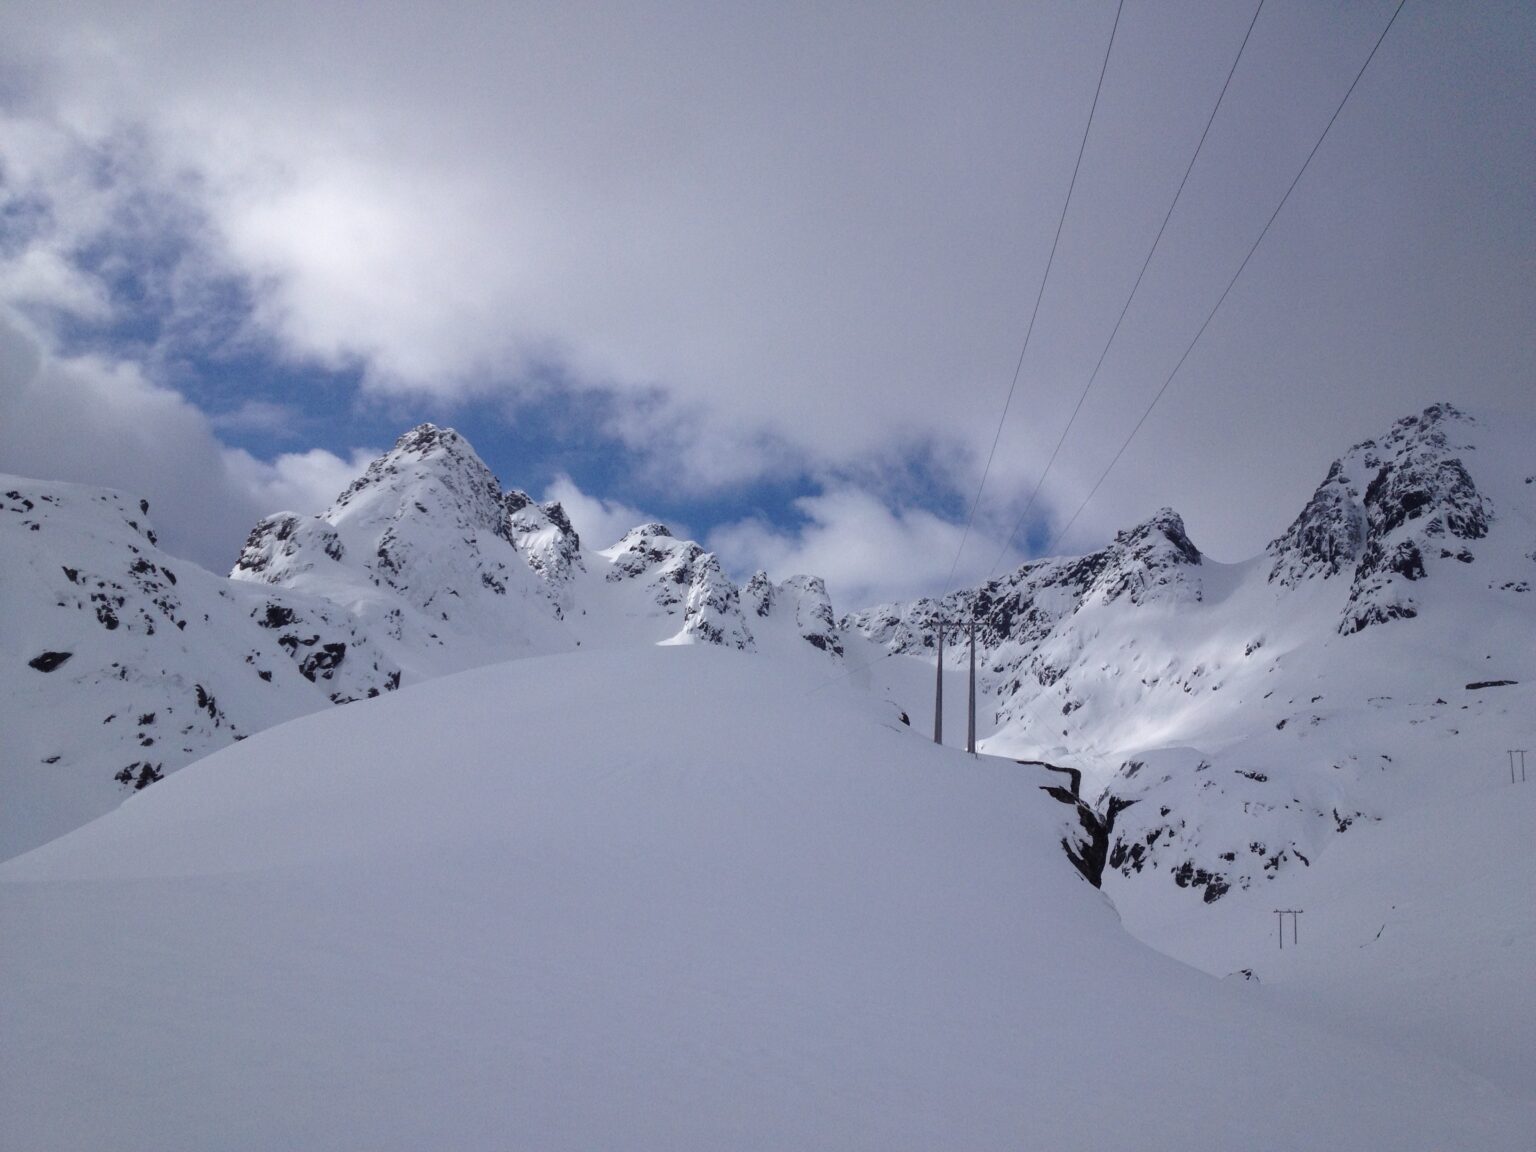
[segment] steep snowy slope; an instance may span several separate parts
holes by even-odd
[[[1037,561],[998,581],[948,598],[945,613],[977,612],[985,652],[986,750],[1081,768],[1102,813],[1116,809],[1110,864],[1126,879],[1172,883],[1209,902],[1311,862],[1337,837],[1386,814],[1383,781],[1395,772],[1441,764],[1493,765],[1504,748],[1529,743],[1529,690],[1536,672],[1536,472],[1526,428],[1506,422],[1483,424],[1443,404],[1397,422],[1385,437],[1359,445],[1335,463],[1302,515],[1259,558],[1236,566],[1213,563],[1191,543],[1177,514],[1166,509],[1088,557]],[[930,647],[937,603],[922,601],[864,612],[845,622],[898,652]]]
[[[345,611],[299,594],[235,584],[165,554],[156,547],[146,504],[106,490],[0,476],[0,750],[0,859],[24,851],[106,812],[126,797],[194,759],[270,725],[337,703],[377,695],[398,686],[399,670],[358,632]]]
[[[807,691],[770,661],[702,645],[533,659],[477,670],[279,726],[178,773],[92,825],[1,867],[0,1118],[16,1147],[169,1148],[758,1148],[1527,1149],[1536,1120],[1533,1102],[1406,1051],[1368,1045],[1286,1018],[1266,985],[1211,981],[1133,942],[1052,843],[1060,807],[1039,793],[1040,773],[939,750],[855,693]]]

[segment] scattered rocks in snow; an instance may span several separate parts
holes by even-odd
[[[121,769],[114,778],[123,788],[138,791],[162,779],[163,775],[160,764],[152,764],[146,761],[137,761]]]

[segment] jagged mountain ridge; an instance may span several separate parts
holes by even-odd
[[[777,586],[761,573],[750,583],[775,588],[776,597],[754,599],[749,621],[742,594],[716,556],[658,523],[638,525],[608,549],[587,551],[559,502],[539,504],[520,489],[506,490],[461,435],[426,423],[405,434],[324,512],[306,519],[285,512],[258,523],[230,576],[304,590],[346,606],[410,671],[430,675],[514,656],[638,642],[709,643],[751,652],[784,630],[798,630],[813,647],[837,655],[842,647],[822,582],[797,577]]]
[[[1422,734],[1424,723],[1455,729],[1440,691],[1417,704],[1430,710],[1396,717],[1382,700],[1371,704],[1375,737],[1352,742],[1364,701],[1354,696],[1327,716],[1317,706],[1339,695],[1306,685],[1319,644],[1390,650],[1384,666],[1474,647],[1461,625],[1425,606],[1426,592],[1444,584],[1452,601],[1491,599],[1490,627],[1516,639],[1529,634],[1528,594],[1536,552],[1529,476],[1502,475],[1489,488],[1472,418],[1438,405],[1342,456],[1296,521],[1252,562],[1226,566],[1201,555],[1176,512],[1164,508],[1093,554],[1031,562],[1004,578],[945,599],[878,608],[837,620],[822,580],[795,576],[777,584],[760,572],[738,588],[715,556],[657,524],[640,525],[606,550],[588,551],[561,507],[506,489],[457,433],[426,424],[408,432],[317,517],[278,513],[255,526],[228,583],[203,572],[218,601],[242,606],[225,648],[160,659],[159,672],[208,691],[229,718],[161,760],[145,761],[106,728],[47,767],[92,775],[90,815],[123,795],[115,776],[132,768],[130,787],[287,715],[475,665],[530,654],[644,643],[708,643],[748,651],[839,659],[853,642],[930,657],[933,619],[976,611],[982,653],[985,748],[1083,768],[1100,813],[1121,802],[1110,863],[1122,876],[1171,875],[1208,894],[1246,885],[1311,856],[1355,821],[1376,815],[1369,788],[1354,778],[1400,752],[1391,732]],[[68,570],[133,573],[145,544],[127,498],[81,490],[77,504],[113,503],[116,528],[90,528],[113,558],[86,562],[70,535],[52,532],[35,614],[73,602]],[[271,641],[312,689],[277,710],[225,707],[244,691],[211,687],[272,671]],[[20,480],[9,483],[19,520],[6,558],[26,556],[41,540],[22,515],[44,494]],[[28,682],[44,715],[67,669],[32,669]],[[22,663],[76,643],[25,638],[8,658]],[[1328,754],[1297,756],[1298,745],[1333,730]],[[1209,829],[1233,806],[1247,817],[1216,837]],[[144,654],[121,649],[102,667],[137,666]],[[127,640],[98,621],[98,644]],[[194,566],[164,558],[146,563],[179,572]],[[151,607],[165,589],[138,589]],[[1472,711],[1509,706],[1475,698]],[[1503,673],[1525,679],[1518,656]],[[1375,669],[1361,683],[1391,680]]]
[[[1238,565],[1216,563],[1198,552],[1177,514],[1166,508],[1086,557],[1035,561],[998,580],[944,598],[873,608],[841,622],[896,652],[932,652],[935,619],[977,615],[985,750],[1084,769],[1101,819],[1116,811],[1108,864],[1121,879],[1169,878],[1211,900],[1310,861],[1356,822],[1382,815],[1384,766],[1489,758],[1501,732],[1512,738],[1536,675],[1536,608],[1529,595],[1536,573],[1536,484],[1518,430],[1485,425],[1443,403],[1398,421],[1384,437],[1357,445],[1335,462],[1300,516],[1257,557]],[[1504,695],[1466,685],[1508,679]],[[966,654],[952,647],[946,657],[958,664]]]
[[[1382,441],[1367,440],[1333,463],[1324,481],[1292,526],[1266,550],[1275,560],[1268,579],[1290,586],[1313,575],[1327,579],[1353,564],[1349,608],[1338,626],[1342,634],[1418,613],[1411,585],[1427,576],[1426,556],[1470,564],[1475,559],[1468,542],[1482,539],[1488,532],[1490,509],[1459,455],[1475,449],[1461,437],[1453,445],[1451,435],[1468,431],[1469,418],[1448,405],[1436,405],[1398,421]]]

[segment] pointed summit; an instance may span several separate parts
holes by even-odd
[[[1295,522],[1266,549],[1273,560],[1268,580],[1288,587],[1349,572],[1352,578],[1350,601],[1338,630],[1346,635],[1389,620],[1410,618],[1418,614],[1418,599],[1410,586],[1430,575],[1438,560],[1473,564],[1476,553],[1467,545],[1486,536],[1492,512],[1461,458],[1473,446],[1464,442],[1476,428],[1476,421],[1450,404],[1440,403],[1396,421],[1385,438],[1361,442],[1335,462]]]
[[[1204,558],[1188,536],[1181,516],[1171,508],[1163,507],[1142,523],[1119,533],[1104,553],[1106,564],[1094,584],[1107,604],[1126,595],[1133,604],[1141,604],[1158,589],[1182,584],[1182,569],[1200,566]],[[1197,582],[1193,587],[1193,599],[1201,599]]]
[[[339,497],[322,517],[335,525],[358,516],[404,518],[414,514],[435,517],[447,516],[457,525],[503,535],[502,492],[498,480],[473,449],[456,431],[423,423],[400,437],[392,450],[377,458]]]
[[[578,543],[521,492],[509,501],[498,480],[466,440],[453,430],[423,423],[402,436],[391,450],[374,460],[325,512],[308,519],[287,512],[266,518],[253,530],[231,576],[308,590],[351,605],[367,623],[376,619],[407,661],[429,652],[424,668],[431,672],[481,661],[493,653],[519,651],[560,619],[564,610],[559,583],[580,565]],[[509,600],[539,600],[535,611],[505,610]],[[519,537],[528,552],[520,555]]]

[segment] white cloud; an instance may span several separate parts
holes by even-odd
[[[113,487],[149,501],[162,548],[219,572],[229,569],[250,527],[263,515],[285,508],[303,512],[321,511],[374,455],[359,448],[348,461],[321,450],[285,455],[268,465],[218,442],[207,416],[178,393],[150,382],[136,365],[93,357],[60,357],[50,352],[42,336],[19,317],[0,308],[0,471],[28,477]]]
[[[708,545],[742,573],[761,567],[777,581],[800,572],[824,576],[838,612],[939,591],[949,573],[961,543],[963,528],[923,510],[894,510],[868,491],[845,487],[795,501],[808,522],[791,533],[750,518],[711,532]],[[973,532],[955,574],[953,588],[976,582],[990,574],[987,569],[1002,548],[999,540]],[[1019,563],[1017,553],[1007,552],[1000,571]]]
[[[65,311],[77,316],[101,319],[111,314],[106,291],[99,280],[84,274],[62,252],[40,245],[31,245],[11,259],[0,263],[0,299],[22,306],[35,305]]]
[[[639,510],[619,502],[589,495],[583,492],[568,475],[561,474],[549,485],[541,499],[545,501],[559,500],[586,548],[601,549],[617,542],[629,529],[656,519]]]
[[[248,399],[232,410],[211,415],[210,422],[215,429],[221,432],[256,432],[281,437],[296,436],[305,423],[302,413],[292,405],[257,399]]]
[[[316,448],[305,452],[281,454],[270,462],[260,461],[242,449],[226,449],[225,463],[233,479],[266,513],[289,511],[304,515],[314,515],[329,507],[381,452],[375,449],[353,449],[349,460],[328,451]]]
[[[962,445],[946,478],[968,491],[985,456],[1047,251],[1110,18],[1098,5],[998,6],[957,19],[941,6],[903,8],[874,21],[858,6],[720,6],[686,13],[664,6],[376,6],[365,19],[334,5],[258,5],[227,21],[199,7],[99,3],[0,7],[0,66],[19,79],[0,124],[5,186],[49,205],[50,223],[0,269],[0,294],[82,312],[102,307],[100,292],[70,267],[82,239],[143,224],[146,208],[169,201],[208,267],[238,274],[255,295],[254,327],[291,356],[362,367],[368,390],[449,397],[520,389],[529,366],[555,360],[578,385],[646,399],[615,426],[680,483],[706,488],[795,470],[843,471],[925,438]],[[1533,158],[1529,148],[1531,12],[1474,22],[1448,8],[1405,18],[1251,273],[1088,515],[1088,536],[1175,503],[1207,546],[1236,558],[1280,530],[1340,446],[1435,398],[1529,407]],[[1215,1],[1182,9],[1154,5],[1127,14],[992,484],[1015,501],[1056,439],[1160,219],[1248,16]],[[1273,205],[1380,25],[1374,8],[1348,5],[1265,14],[1266,66],[1245,69],[1121,338],[1044,495],[1049,506],[1074,507],[1134,421]]]
[[[211,566],[229,563],[254,509],[248,495],[232,484],[225,471],[221,449],[201,413],[176,393],[154,385],[135,366],[91,357],[60,359],[49,354],[36,334],[14,316],[0,315],[0,469],[20,475],[114,487],[149,500],[165,548]]]

